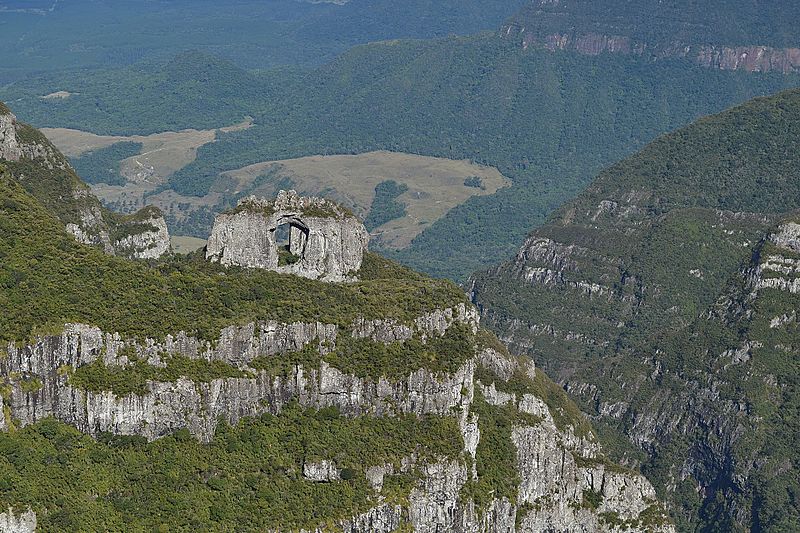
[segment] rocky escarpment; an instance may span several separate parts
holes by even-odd
[[[336,325],[315,323],[284,324],[269,322],[225,329],[213,345],[182,334],[159,341],[148,339],[142,344],[131,344],[116,336],[85,325],[70,325],[59,337],[49,337],[23,348],[9,347],[7,356],[0,366],[4,375],[10,376],[11,394],[5,398],[10,417],[4,423],[24,426],[52,416],[94,435],[104,432],[144,436],[151,440],[185,427],[200,440],[210,440],[221,417],[234,425],[242,417],[277,411],[292,400],[317,409],[332,406],[349,415],[372,414],[381,416],[404,413],[443,415],[463,405],[462,387],[472,379],[473,364],[467,360],[454,372],[442,378],[422,368],[395,382],[383,378],[371,380],[344,373],[325,362],[323,354],[335,348],[340,332]],[[226,377],[198,383],[183,378],[173,382],[150,382],[143,394],[116,395],[113,391],[83,390],[71,385],[70,372],[95,362],[119,368],[132,367],[132,361],[145,360],[148,365],[165,368],[172,356],[221,362],[239,370],[236,377]],[[316,364],[291,364],[279,374],[251,367],[258,362],[265,364],[274,359],[278,362],[289,353],[302,352],[308,346],[319,352]],[[446,310],[436,313],[450,326],[454,321],[475,327],[475,314]],[[423,327],[416,330],[420,334],[438,333]],[[30,391],[31,380],[41,385]]]
[[[0,109],[0,158],[19,182],[34,196],[59,217],[67,231],[82,243],[100,247],[108,254],[141,259],[157,258],[169,251],[170,245],[165,221],[160,211],[152,207],[146,208],[131,216],[122,216],[106,210],[91,193],[89,187],[77,176],[67,160],[40,132],[28,125],[18,122],[15,116],[3,105]]]
[[[597,7],[583,1],[565,1],[536,0],[502,28],[501,33],[506,39],[518,40],[524,49],[566,50],[588,55],[607,53],[639,56],[651,60],[670,58],[685,58],[702,67],[724,70],[741,70],[749,72],[776,72],[786,74],[800,71],[800,49],[795,46],[775,46],[763,45],[757,40],[764,37],[757,26],[731,24],[735,19],[771,17],[783,25],[784,20],[793,20],[795,7],[777,4],[769,6],[750,4],[739,8],[731,7],[737,14],[716,18],[725,10],[709,6],[704,10],[677,2],[666,4],[661,2],[607,5],[599,12]],[[792,29],[787,29],[783,38],[793,45],[791,38]],[[747,16],[742,13],[744,9],[757,11]],[[777,35],[768,35],[769,39],[776,39]]]
[[[635,41],[628,37],[617,35],[605,35],[594,33],[580,34],[558,33],[542,36],[538,36],[525,31],[524,27],[510,25],[503,28],[503,34],[508,38],[515,37],[519,39],[524,50],[539,48],[551,51],[571,51],[586,55],[597,55],[605,53],[632,55],[653,59],[686,58],[703,67],[721,70],[741,70],[749,72],[776,72],[784,74],[800,72],[800,48],[777,48],[755,45],[746,46],[694,45],[658,47],[649,46],[645,43]]]
[[[163,339],[129,339],[85,325],[68,325],[61,335],[39,338],[35,343],[9,347],[0,362],[4,414],[0,427],[9,432],[52,416],[91,434],[142,435],[152,440],[185,428],[202,441],[211,441],[220,419],[235,425],[241,418],[280,412],[293,401],[317,410],[334,406],[347,417],[390,417],[405,413],[417,416],[432,415],[455,418],[464,450],[456,457],[423,460],[413,454],[398,464],[363,465],[366,477],[375,492],[376,505],[369,511],[338,523],[344,531],[393,531],[404,523],[417,531],[671,531],[656,500],[654,490],[643,477],[607,463],[584,421],[565,419],[565,405],[547,405],[534,364],[513,359],[498,345],[485,344],[474,309],[463,304],[453,308],[436,310],[405,323],[389,320],[358,320],[346,328],[332,324],[264,322],[226,328],[213,344],[180,333]],[[432,371],[422,367],[406,372],[373,374],[336,355],[350,342],[366,343],[376,355],[384,347],[418,342],[431,347],[454,334],[473,341],[471,353],[460,354],[447,371]],[[119,394],[106,384],[88,379],[102,369],[132,373],[144,367],[165,371],[178,359],[205,362],[225,376],[194,380],[179,376],[169,380],[148,379],[141,390]],[[518,480],[512,491],[495,494],[483,479],[487,446],[495,446],[498,435],[494,417],[503,415],[515,421],[500,433],[512,452],[506,459]],[[342,483],[344,474],[333,458],[303,463],[302,473],[307,483]],[[403,502],[384,501],[384,480],[405,472],[419,477]],[[484,491],[491,496],[482,504],[467,495]]]
[[[252,197],[241,200],[237,208],[216,218],[205,256],[222,264],[265,269],[328,281],[344,281],[360,268],[364,252],[368,244],[369,234],[357,218],[336,204],[320,198],[303,198],[293,191],[280,191],[274,202]],[[276,234],[282,226],[287,233],[287,243],[283,245]]]
[[[147,207],[132,215],[122,219],[113,230],[113,248],[118,255],[140,259],[156,259],[170,252],[170,240],[167,226],[164,217],[160,210],[154,207]]]
[[[644,463],[658,489],[670,498],[680,527],[731,530],[765,527],[792,529],[800,516],[797,506],[772,506],[778,495],[798,490],[797,480],[788,474],[797,464],[797,453],[783,435],[797,435],[796,416],[786,416],[799,397],[796,386],[798,263],[797,196],[786,192],[796,190],[797,164],[780,155],[797,144],[798,93],[791,92],[747,104],[658,139],[639,154],[606,169],[580,196],[560,209],[547,224],[533,231],[513,260],[474,277],[471,292],[483,319],[514,352],[535,356],[539,367],[556,379],[594,420],[613,431],[614,443],[631,442],[617,450],[627,461]],[[760,153],[757,147],[774,143],[776,150]]]

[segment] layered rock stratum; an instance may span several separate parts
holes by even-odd
[[[570,51],[585,55],[614,54],[632,55],[652,60],[661,60],[673,58],[686,59],[699,66],[721,70],[740,70],[748,72],[773,72],[787,74],[800,71],[800,54],[793,28],[785,26],[783,32],[776,28],[798,17],[797,7],[790,2],[752,3],[711,2],[701,7],[690,2],[671,2],[645,1],[634,3],[608,2],[601,7],[585,0],[535,0],[503,26],[501,33],[505,38],[518,40],[523,49],[539,48],[554,51]],[[773,27],[775,32],[764,32],[763,27]]]
[[[185,428],[201,441],[211,441],[219,419],[232,423],[267,412],[275,414],[291,402],[318,409],[335,406],[346,416],[436,415],[456,418],[465,446],[460,456],[427,463],[410,456],[397,473],[392,465],[364,465],[379,502],[383,477],[402,472],[418,472],[422,479],[409,495],[407,505],[380,504],[367,513],[338,523],[346,531],[394,531],[400,524],[409,524],[416,531],[670,531],[651,485],[643,477],[605,461],[593,436],[583,428],[557,422],[564,414],[553,410],[535,391],[536,370],[532,363],[516,360],[496,347],[476,346],[476,352],[451,373],[433,373],[422,368],[401,378],[363,377],[343,372],[326,362],[324,353],[335,350],[342,335],[358,335],[367,330],[373,343],[389,337],[385,321],[361,322],[346,330],[331,324],[273,322],[226,328],[215,343],[203,342],[182,333],[162,339],[134,340],[87,325],[69,324],[61,335],[43,337],[33,344],[17,347],[11,344],[0,368],[9,388],[3,394],[5,413],[0,429],[10,431],[53,417],[90,434],[142,435],[150,441]],[[481,443],[481,420],[475,402],[487,409],[504,408],[523,415],[511,432],[520,482],[512,501],[506,497],[493,499],[485,509],[462,496],[468,485],[480,479],[473,466]],[[155,367],[165,367],[173,357],[224,363],[241,371],[243,376],[195,382],[182,377],[173,382],[148,381],[144,393],[118,396],[114,391],[86,390],[73,381],[81,368],[96,363],[123,370],[139,360]],[[413,335],[431,338],[447,335],[448,329],[461,326],[478,333],[476,310],[463,304],[454,309],[437,310],[406,325]],[[281,375],[255,368],[260,358],[277,360],[308,347],[320,355],[317,364],[297,364]],[[334,462],[327,460],[302,466],[307,482],[341,482],[341,475]],[[8,520],[16,526],[8,531],[34,531],[36,520],[30,513]],[[510,382],[521,379],[530,383],[530,392],[507,392]]]

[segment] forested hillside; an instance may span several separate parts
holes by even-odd
[[[134,68],[122,72],[52,76],[7,87],[0,96],[14,100],[20,116],[40,126],[65,126],[101,133],[146,133],[168,128],[231,123],[251,114],[256,124],[249,130],[226,134],[200,150],[197,161],[170,177],[170,186],[182,194],[203,195],[218,181],[220,172],[263,161],[317,154],[354,153],[385,149],[475,161],[496,167],[515,184],[489,197],[471,199],[424,232],[395,258],[435,275],[463,279],[471,272],[510,255],[528,230],[569,197],[577,193],[600,168],[627,155],[650,140],[697,117],[754,96],[798,83],[797,76],[718,71],[700,68],[678,59],[652,64],[636,58],[606,55],[591,58],[567,53],[525,52],[494,35],[440,40],[378,43],[355,48],[335,61],[307,74],[278,71],[253,75],[222,62],[196,54],[184,55],[151,73]],[[64,100],[42,101],[37,94],[68,89],[79,94]],[[103,90],[107,83],[114,83],[114,91]],[[206,83],[192,81],[200,76]]]
[[[311,2],[291,0],[229,0],[223,4],[209,0],[161,0],[145,2],[129,0],[13,1],[0,2],[0,54],[4,59],[0,69],[0,85],[34,74],[71,68],[115,68],[146,60],[165,60],[182,51],[196,49],[230,59],[247,68],[267,68],[279,65],[317,65],[330,60],[354,45],[383,39],[440,37],[452,34],[464,35],[497,28],[525,2],[521,0],[406,0],[402,2],[387,0],[351,0],[347,2]]]
[[[796,212],[800,207],[800,90],[753,101],[658,139],[642,151],[600,173],[591,186],[530,235],[514,259],[475,277],[471,292],[487,322],[518,352],[532,355],[600,422],[608,443],[616,443],[619,455],[641,463],[645,472],[673,502],[676,517],[687,529],[791,531],[800,525],[796,471],[798,423],[796,296],[797,242]]]

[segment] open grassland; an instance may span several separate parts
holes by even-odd
[[[294,188],[303,194],[324,196],[342,203],[364,218],[371,214],[378,184],[394,180],[404,191],[394,199],[404,209],[399,215],[373,228],[373,240],[379,247],[398,250],[407,247],[416,236],[451,210],[467,201],[470,197],[490,195],[511,184],[496,168],[476,164],[466,160],[455,160],[388,151],[377,151],[356,155],[320,155],[259,163],[224,173],[205,196],[188,196],[163,188],[169,176],[195,161],[199,147],[216,141],[218,134],[247,129],[253,125],[249,118],[239,124],[215,130],[187,130],[140,136],[104,136],[78,130],[45,127],[42,131],[67,156],[73,159],[122,143],[136,143],[141,146],[139,154],[119,160],[120,183],[92,183],[92,190],[105,204],[118,211],[132,212],[148,204],[161,208],[176,234],[205,237],[210,229],[211,213],[226,209],[243,195],[273,196],[280,188]]]
[[[394,181],[408,188],[396,200],[405,206],[405,215],[382,224],[371,232],[383,247],[401,249],[409,245],[413,238],[452,209],[474,196],[492,195],[499,189],[511,184],[496,168],[474,164],[467,160],[456,160],[385,151],[375,151],[357,155],[321,155],[285,160],[260,163],[222,174],[236,190],[227,192],[240,193],[244,191],[258,195],[271,196],[277,189],[290,183],[293,188],[305,194],[322,195],[332,198],[346,205],[365,219],[374,201],[376,185],[386,181]],[[481,186],[464,185],[470,177]]]
[[[89,152],[107,147],[122,142],[133,142],[142,144],[141,153],[121,161],[120,173],[130,182],[145,182],[159,184],[164,183],[168,176],[197,159],[197,151],[201,146],[215,141],[218,132],[227,133],[249,128],[252,124],[252,119],[248,117],[240,123],[220,129],[206,130],[189,129],[175,132],[166,132],[143,136],[103,136],[84,131],[62,128],[43,128],[42,132],[66,155],[71,158],[77,158]]]
[[[174,252],[182,254],[187,254],[197,250],[205,246],[206,244],[206,240],[194,237],[178,236],[171,236],[170,241]]]

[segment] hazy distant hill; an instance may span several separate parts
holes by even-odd
[[[0,58],[0,84],[34,73],[78,67],[116,67],[147,59],[166,59],[184,50],[197,49],[231,59],[248,68],[264,68],[276,65],[316,65],[331,59],[353,45],[389,38],[424,38],[494,30],[523,4],[525,0],[440,0],[433,2],[426,0],[353,0],[345,4],[301,2],[294,0],[232,0],[221,3],[210,0],[179,0],[142,2],[135,0],[71,0],[58,2],[0,2]]]

